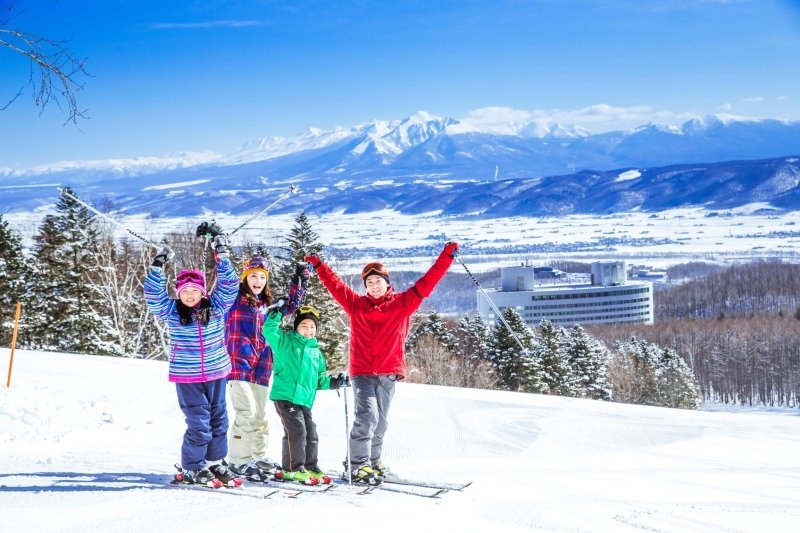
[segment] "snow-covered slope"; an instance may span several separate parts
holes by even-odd
[[[0,506],[3,510],[0,531],[84,531],[125,532],[195,530],[218,531],[256,531],[321,530],[332,533],[377,528],[383,531],[702,531],[796,531],[800,516],[800,422],[797,411],[757,412],[693,412],[525,394],[427,386],[399,383],[383,458],[396,470],[409,476],[475,481],[466,491],[448,493],[438,500],[382,492],[361,496],[337,489],[325,494],[264,500],[207,492],[176,490],[165,486],[179,457],[183,420],[163,362],[24,351],[16,351],[10,390],[0,386]],[[320,392],[314,411],[320,434],[321,463],[327,468],[337,468],[345,454],[344,403],[333,391]],[[276,415],[271,417],[271,452],[279,454],[281,432]],[[8,349],[0,350],[0,368],[8,369]]]

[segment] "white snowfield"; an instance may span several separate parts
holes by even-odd
[[[10,389],[4,388],[10,350],[0,349],[0,510],[0,531],[18,532],[101,531],[349,531],[520,531],[595,532],[600,531],[787,532],[800,530],[800,410],[696,412],[526,394],[428,386],[399,383],[383,458],[395,471],[408,477],[474,482],[470,487],[432,499],[377,490],[370,495],[357,495],[340,486],[324,494],[305,494],[293,499],[280,494],[266,500],[202,490],[182,490],[167,486],[179,455],[184,423],[164,362],[17,350]],[[321,466],[337,469],[345,455],[344,402],[334,391],[321,391],[313,411],[320,432]],[[276,416],[271,416],[271,452],[278,458],[282,433]]]

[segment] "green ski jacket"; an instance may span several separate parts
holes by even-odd
[[[330,377],[325,374],[327,369],[325,359],[318,347],[316,338],[306,338],[295,331],[287,332],[281,330],[280,325],[282,317],[280,313],[272,312],[264,323],[263,330],[264,337],[272,349],[274,358],[273,383],[269,398],[273,401],[280,400],[287,401],[312,409],[317,390],[330,389]]]

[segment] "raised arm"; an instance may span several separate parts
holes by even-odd
[[[330,268],[327,264],[322,262],[318,255],[312,254],[304,259],[313,266],[317,273],[321,282],[348,315],[351,315],[360,296],[354,291],[337,275]]]
[[[166,276],[162,267],[152,266],[146,277],[144,283],[144,294],[146,303],[150,311],[160,320],[166,321],[175,308],[176,302],[168,296],[166,285]]]
[[[302,304],[305,298],[306,290],[305,288],[310,278],[310,273],[306,263],[297,266],[293,275],[290,281],[289,289],[287,294],[288,296],[286,314],[293,314]]]
[[[445,245],[443,250],[432,266],[416,281],[414,285],[402,293],[404,309],[408,315],[413,314],[419,307],[423,299],[431,295],[436,286],[442,279],[453,262],[458,246],[456,242],[450,242]]]
[[[225,313],[232,307],[236,300],[238,294],[239,282],[234,268],[230,259],[226,256],[217,257],[216,265],[217,279],[216,285],[209,298],[213,307],[220,310]]]
[[[271,311],[264,323],[262,330],[263,335],[273,352],[273,354],[283,353],[281,344],[284,340],[286,335],[280,328],[280,326],[283,316],[281,312],[275,311]]]
[[[168,295],[166,285],[166,276],[164,272],[164,267],[175,255],[171,248],[164,246],[153,259],[151,268],[146,277],[144,283],[144,294],[147,305],[149,309],[155,316],[163,321],[166,321],[175,308],[176,304]]]

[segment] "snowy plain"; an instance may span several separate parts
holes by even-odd
[[[800,520],[800,409],[754,411],[714,405],[714,411],[686,411],[519,393],[441,387],[399,383],[393,405],[384,458],[395,470],[410,477],[428,477],[451,481],[474,481],[464,492],[451,491],[436,499],[380,491],[359,496],[340,486],[325,494],[305,494],[293,499],[278,494],[265,500],[212,491],[177,489],[168,485],[178,458],[184,424],[165,362],[16,350],[10,389],[0,384],[0,531],[53,532],[97,531],[122,532],[193,530],[208,531],[516,531],[595,532],[600,531],[795,532]],[[344,402],[334,391],[321,392],[313,411],[320,433],[321,465],[336,469],[345,454]],[[281,433],[276,416],[271,414],[270,452],[278,455]],[[5,379],[10,352],[0,349],[0,368]]]
[[[358,213],[309,214],[309,220],[325,246],[349,250],[353,259],[338,259],[337,272],[357,273],[366,261],[386,259],[361,250],[365,248],[401,250],[424,246],[437,252],[448,239],[462,243],[462,258],[473,273],[528,262],[536,266],[560,259],[588,262],[600,260],[623,260],[660,270],[672,265],[692,261],[704,261],[725,264],[768,258],[800,261],[800,211],[777,210],[766,204],[759,203],[724,211],[716,211],[699,208],[679,208],[653,213],[637,211],[598,215],[593,214],[546,217],[475,218],[468,216],[444,216],[435,211],[427,214],[407,215],[390,210]],[[115,216],[116,221],[156,242],[167,232],[179,230],[190,232],[204,219],[215,219],[227,230],[237,227],[251,216],[209,212],[205,217],[153,218],[146,216]],[[256,241],[277,246],[283,245],[297,213],[285,214],[267,214],[254,220],[232,238],[234,246]],[[10,213],[4,216],[22,236],[24,244],[29,247],[48,209],[30,213]],[[391,269],[425,271],[434,255],[428,256],[393,253],[389,264]],[[132,238],[125,231],[106,223],[118,238]],[[513,251],[518,246],[538,246],[541,251]]]

